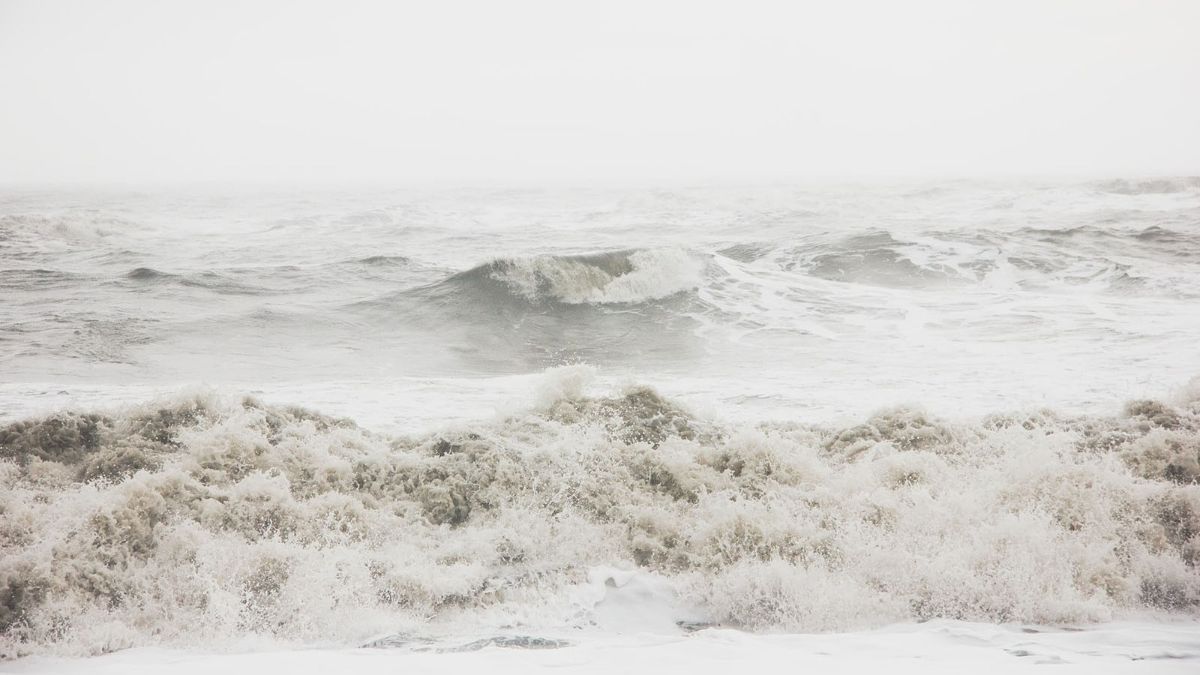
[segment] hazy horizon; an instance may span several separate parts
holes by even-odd
[[[0,87],[11,103],[0,109],[0,184],[530,185],[771,183],[1009,177],[1076,178],[1200,175],[1200,92],[1200,49],[1193,37],[1200,5],[1183,1],[1021,2],[985,6],[936,1],[912,3],[854,2],[832,7],[763,2],[721,7],[712,3],[609,3],[589,11],[538,1],[497,6],[471,1],[424,6],[379,3],[75,2],[0,0]]]
[[[1200,0],[642,2],[275,0],[0,0],[0,400],[0,671],[39,673],[513,673],[671,672],[712,675],[739,668],[846,673],[1037,672],[1047,663],[1075,672],[1174,672],[1200,662],[1200,124]]]

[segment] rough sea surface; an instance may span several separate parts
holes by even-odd
[[[990,644],[995,653],[1039,663],[1196,665],[1200,621],[1200,343],[1200,177],[1048,184],[959,182],[925,185],[531,191],[469,190],[0,190],[0,656],[32,669],[77,667],[54,659],[144,648],[111,667],[155,669],[162,648],[190,652],[359,647],[405,654],[434,670],[473,666],[474,651],[577,654],[632,639],[648,655],[655,636],[737,659],[822,648],[854,658],[857,643],[912,656],[897,644]],[[530,657],[509,667],[561,666],[562,657]],[[613,651],[594,662],[623,668]]]

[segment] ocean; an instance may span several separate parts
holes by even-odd
[[[631,189],[320,188],[0,189],[0,671],[25,672],[177,672],[266,669],[454,672],[468,669],[707,672],[738,665],[939,672],[979,666],[1006,672],[1054,662],[1086,672],[1189,671],[1200,655],[1200,177],[1062,182],[1012,181]]]

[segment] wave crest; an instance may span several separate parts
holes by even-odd
[[[513,295],[530,303],[551,302],[570,304],[631,304],[662,299],[699,287],[703,281],[704,263],[697,255],[682,249],[644,249],[575,256],[541,256],[499,259],[456,275],[456,279],[484,279],[499,282]]]

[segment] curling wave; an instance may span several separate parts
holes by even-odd
[[[682,249],[642,249],[569,256],[544,255],[524,258],[501,258],[457,274],[445,282],[450,285],[461,287],[466,286],[490,295],[497,290],[529,303],[598,304],[632,304],[662,299],[697,288],[703,282],[704,262],[697,255]]]
[[[1103,620],[1147,610],[1200,615],[1200,400],[1131,402],[1120,416],[995,415],[974,423],[950,423],[907,408],[887,410],[846,429],[785,423],[738,428],[699,418],[646,387],[600,398],[582,396],[566,368],[559,394],[532,411],[429,436],[390,438],[308,410],[200,395],[108,414],[67,412],[8,425],[0,437],[0,655],[94,653],[134,646],[220,644],[250,633],[291,644],[360,644],[388,635],[477,626],[586,626],[595,622],[596,604],[580,603],[578,588],[595,586],[597,568],[656,580],[694,610],[687,621],[757,630],[832,630],[942,617],[997,622],[1059,623]]]

